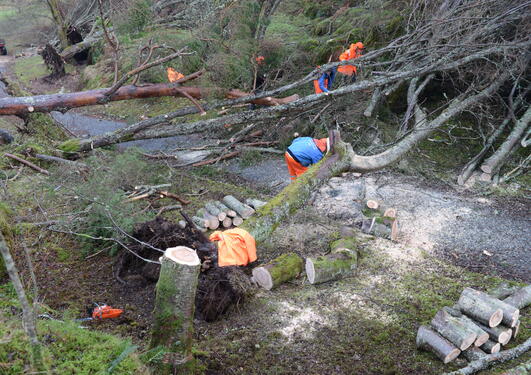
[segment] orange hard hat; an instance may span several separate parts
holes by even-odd
[[[257,57],[256,57],[255,61],[259,64],[263,62],[265,58],[263,56],[259,56]]]
[[[354,45],[359,49],[363,49],[364,48],[364,44],[362,42],[358,42]]]

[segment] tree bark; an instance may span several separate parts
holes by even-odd
[[[246,204],[251,207],[255,210],[257,210],[263,207],[268,203],[257,199],[249,198],[248,197],[245,201]]]
[[[64,62],[61,56],[57,52],[50,44],[46,44],[45,48],[40,52],[40,53],[47,67],[51,70],[51,74],[47,78],[56,79],[60,78],[66,75],[65,71]]]
[[[62,51],[60,55],[65,61],[73,58],[76,54],[92,47],[102,40],[103,36],[103,32],[96,32],[91,37],[87,38],[80,42],[73,45],[69,46]]]
[[[480,324],[479,327],[489,334],[489,338],[490,340],[499,342],[503,346],[507,344],[510,340],[512,336],[512,329],[501,325],[494,327],[487,327]]]
[[[486,354],[486,353],[477,347],[473,346],[463,352],[464,357],[469,361],[471,362],[482,358],[487,355]]]
[[[58,0],[46,0],[57,28],[58,35],[62,49],[64,49],[69,45],[68,41],[67,32],[68,26],[65,21],[64,17],[59,6]]]
[[[431,325],[433,329],[461,350],[464,351],[474,343],[477,337],[476,333],[470,329],[457,318],[452,316],[444,310],[440,310],[431,321]]]
[[[182,373],[186,374],[186,366],[192,359],[192,345],[193,323],[195,304],[195,297],[198,281],[198,277],[201,263],[195,251],[185,247],[168,248],[160,259],[161,263],[160,275],[156,287],[156,294],[153,325],[151,337],[150,347],[155,348],[161,346],[167,350],[160,365],[159,372],[165,374]]]
[[[0,99],[0,115],[13,115],[20,116],[32,112],[40,112],[65,111],[74,108],[93,105],[98,105],[110,101],[117,101],[133,99],[170,96],[183,97],[191,97],[195,99],[201,99],[217,92],[229,98],[238,98],[251,95],[250,94],[235,90],[211,89],[207,89],[196,87],[190,87],[180,86],[174,83],[160,83],[141,87],[130,85],[120,87],[112,96],[108,97],[109,88],[98,89],[86,91],[62,94],[58,94],[40,95],[28,97],[6,97]],[[296,99],[294,96],[281,99],[272,98],[252,99],[249,101],[256,104],[268,106],[274,106],[291,102]]]
[[[443,375],[470,375],[487,368],[492,364],[498,362],[504,362],[512,359],[517,357],[521,354],[527,352],[531,347],[531,337],[522,344],[512,349],[498,352],[498,353],[488,355],[482,358],[472,362],[466,367],[456,371],[449,373]]]
[[[480,328],[477,323],[472,320],[462,313],[457,309],[449,307],[443,307],[443,310],[453,316],[460,319],[463,324],[468,328],[476,333],[477,337],[474,343],[474,345],[479,347],[485,343],[489,338],[489,334]]]
[[[341,239],[331,244],[331,253],[327,255],[314,258],[310,257],[307,258],[305,267],[307,276],[310,284],[317,284],[340,279],[353,275],[357,267],[358,253],[357,247],[355,241],[351,239]]]
[[[495,298],[492,299],[496,307],[502,309],[503,315],[502,324],[503,324],[509,327],[514,327],[519,318],[520,314],[520,310],[512,305]]]
[[[246,219],[250,217],[255,213],[254,209],[253,209],[247,205],[242,203],[234,197],[230,195],[223,197],[222,201],[226,206],[235,211],[244,219]]]
[[[217,217],[219,221],[224,221],[227,216],[227,214],[221,210],[212,202],[209,202],[205,204],[205,209],[212,215]]]
[[[254,268],[252,272],[254,280],[263,288],[267,290],[270,290],[277,287],[283,283],[291,280],[299,276],[303,269],[303,260],[296,253],[288,253],[280,256],[268,263],[262,266]]]
[[[504,298],[504,302],[508,304],[516,307],[520,309],[527,307],[531,304],[531,285],[527,285],[517,291],[512,295],[505,299]]]
[[[227,214],[227,216],[228,216],[233,218],[237,216],[237,214],[235,211],[230,209],[225,205],[219,201],[214,201],[216,202],[213,202],[216,207]]]
[[[31,353],[31,359],[32,367],[37,371],[44,371],[44,368],[42,358],[42,347],[38,339],[35,321],[35,317],[33,309],[27,298],[26,294],[15,263],[5,240],[3,233],[0,232],[0,253],[4,261],[4,265],[19,299],[22,309],[23,327],[30,341]]]
[[[198,216],[203,218],[208,222],[207,227],[209,229],[214,230],[218,228],[220,224],[219,220],[216,216],[212,215],[205,210],[207,209],[202,208],[197,211]]]
[[[465,288],[460,297],[458,303],[460,310],[469,316],[489,327],[495,327],[503,320],[503,311],[495,306],[492,302],[493,298],[481,292],[469,288]]]
[[[531,120],[531,106],[526,111],[518,121],[516,122],[514,127],[510,134],[507,138],[494,154],[489,157],[481,166],[480,168],[483,172],[491,175],[496,173],[501,167],[501,166],[513,148],[521,139]]]
[[[461,352],[460,350],[447,340],[429,328],[425,326],[420,326],[417,333],[416,342],[417,347],[424,350],[433,352],[436,356],[446,364],[458,357]]]
[[[481,347],[481,349],[485,352],[489,354],[491,354],[499,352],[501,348],[501,344],[498,342],[493,341],[491,340],[486,341]]]

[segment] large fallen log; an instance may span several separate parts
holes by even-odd
[[[287,253],[276,258],[272,261],[262,266],[254,268],[252,272],[254,280],[262,287],[267,290],[274,288],[285,282],[293,279],[300,275],[303,269],[303,260],[296,253]]]
[[[447,340],[429,328],[425,326],[420,326],[417,333],[416,342],[417,347],[424,350],[433,352],[434,354],[446,364],[458,357],[461,352],[460,350]]]
[[[98,105],[110,101],[117,101],[133,99],[160,97],[168,96],[183,97],[191,97],[195,99],[201,99],[218,93],[228,98],[239,98],[251,95],[238,90],[212,89],[180,86],[178,81],[174,83],[165,83],[149,85],[140,87],[131,85],[121,87],[109,98],[107,95],[109,88],[98,89],[72,93],[41,95],[26,97],[6,97],[0,99],[0,115],[11,115],[22,116],[29,113],[38,112],[65,111],[74,108],[93,105]],[[250,100],[251,103],[268,106],[274,106],[288,103],[299,98],[295,95],[284,98],[277,98],[269,97]]]
[[[185,247],[181,246],[167,249],[161,259],[160,275],[156,287],[156,295],[150,348],[163,347],[166,352],[159,366],[159,373],[164,374],[183,373],[186,364],[192,360],[192,340],[195,299],[201,262],[195,251]]]
[[[462,293],[457,303],[460,310],[469,316],[489,327],[494,327],[501,323],[503,316],[503,311],[492,302],[493,298],[484,293],[469,288],[465,288]]]
[[[356,244],[354,239],[346,238],[335,241],[331,244],[331,253],[326,255],[313,258],[308,256],[305,267],[308,279],[311,284],[316,284],[352,276],[357,267],[358,253]]]
[[[464,324],[457,318],[452,316],[444,310],[439,310],[431,322],[431,325],[433,329],[461,350],[464,351],[474,343],[477,337],[475,332]]]

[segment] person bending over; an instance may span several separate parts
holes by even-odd
[[[294,139],[290,146],[288,148],[284,156],[291,179],[294,180],[308,169],[308,167],[320,161],[330,150],[330,142],[329,138],[315,139],[311,137],[299,137]]]

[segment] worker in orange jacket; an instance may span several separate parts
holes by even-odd
[[[352,60],[359,57],[363,55],[364,46],[362,42],[356,42],[358,43],[351,44],[348,50],[344,51],[339,57],[340,61]],[[338,72],[348,76],[352,76],[352,83],[356,81],[357,68],[353,65],[340,65],[337,70]]]
[[[285,154],[285,159],[290,176],[291,179],[294,180],[305,172],[309,166],[314,164],[320,161],[330,149],[330,143],[329,138],[315,139],[308,137],[297,137],[288,148]]]

